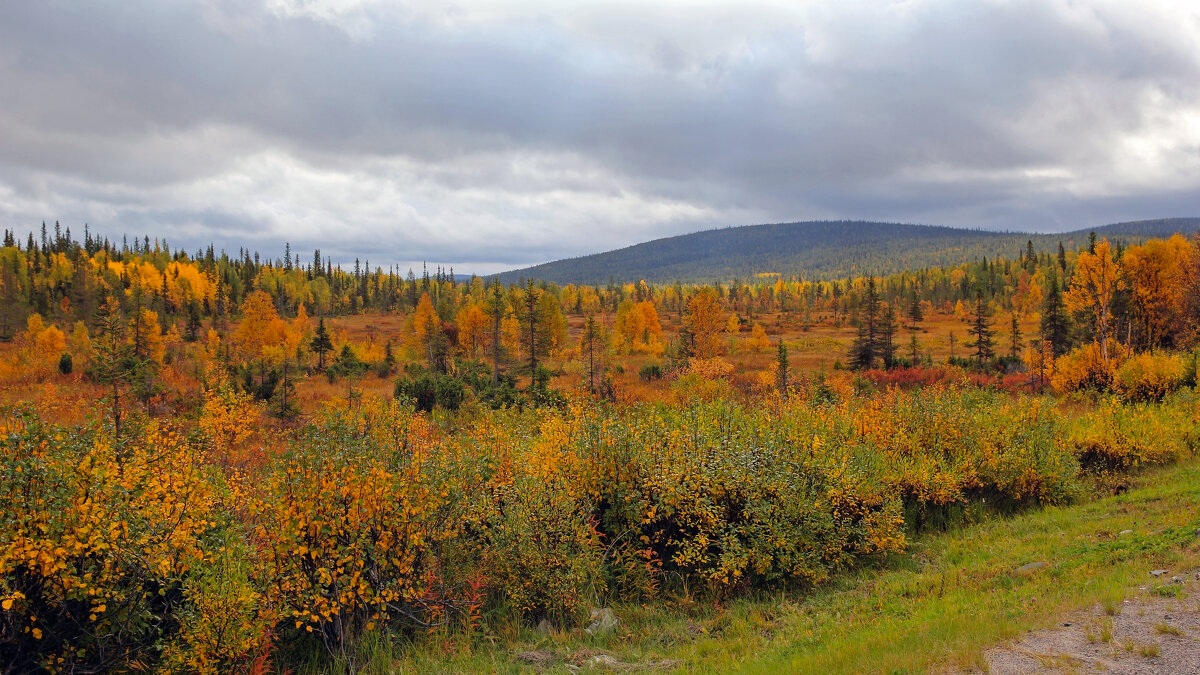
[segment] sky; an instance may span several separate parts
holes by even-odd
[[[865,219],[1012,230],[1059,231],[1145,218],[1200,215],[1200,6],[1193,2],[1041,0],[869,0],[813,2],[381,2],[370,0],[114,0],[0,2],[0,226],[22,234],[58,220],[78,237],[85,222],[95,234],[163,237],[174,247],[250,248],[278,258],[286,242],[307,261],[314,247],[337,262],[420,268],[421,262],[484,274],[713,227],[817,219]]]

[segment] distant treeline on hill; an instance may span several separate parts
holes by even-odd
[[[644,280],[653,283],[746,280],[763,273],[822,280],[862,276],[884,276],[906,270],[953,265],[984,258],[1015,257],[1031,240],[1038,252],[1053,252],[1061,241],[1069,250],[1086,240],[1090,231],[1113,240],[1135,244],[1148,238],[1193,233],[1200,229],[1200,218],[1173,218],[1122,223],[1062,233],[1040,234],[963,229],[948,227],[861,221],[817,221],[732,227],[660,239],[612,251],[547,263],[500,274],[500,280],[509,284],[525,278],[556,282],[593,285]]]

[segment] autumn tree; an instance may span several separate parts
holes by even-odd
[[[480,349],[485,345],[487,337],[488,316],[478,303],[472,302],[463,306],[459,311],[456,317],[458,342],[460,348],[466,353],[472,356],[478,356]]]
[[[645,300],[638,302],[627,299],[619,305],[614,328],[622,349],[632,352],[654,354],[661,354],[663,350],[662,331],[660,319],[653,301]]]
[[[770,341],[764,329],[761,324],[756,322],[753,326],[750,336],[747,341],[747,345],[754,353],[760,353],[768,349],[770,345]]]
[[[1193,345],[1200,343],[1200,234],[1192,242],[1189,253],[1181,263],[1180,280],[1180,306],[1179,310],[1182,329],[1182,338],[1184,342]]]
[[[1153,239],[1141,245],[1132,246],[1124,252],[1121,263],[1133,303],[1135,316],[1142,334],[1141,342],[1148,346],[1169,346],[1180,322],[1179,310],[1182,304],[1180,293],[1183,289],[1184,267],[1191,252],[1189,243],[1181,236],[1176,235],[1167,240]]]
[[[1119,266],[1113,258],[1110,244],[1106,238],[1090,244],[1089,251],[1079,253],[1070,287],[1064,297],[1065,304],[1072,311],[1091,313],[1095,325],[1094,341],[1099,347],[1102,360],[1107,364],[1109,360],[1108,344],[1113,319],[1111,307],[1115,293],[1124,286],[1124,280]]]
[[[684,324],[690,344],[688,350],[691,356],[701,359],[713,358],[720,354],[720,334],[723,327],[724,317],[716,291],[706,286],[688,300]]]

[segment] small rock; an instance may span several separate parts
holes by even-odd
[[[531,665],[546,666],[555,663],[558,659],[556,654],[548,650],[533,650],[517,653],[516,658],[524,663]]]
[[[554,627],[547,619],[543,618],[536,626],[536,631],[540,634],[544,635],[548,635],[554,631]]]
[[[1184,579],[1182,577],[1178,576],[1173,576],[1171,579],[1171,583],[1176,584],[1182,584],[1184,583]]]
[[[623,664],[618,660],[611,656],[606,654],[600,654],[587,659],[583,665],[595,668],[598,667],[617,669],[621,668]]]
[[[1156,578],[1160,577],[1168,573],[1170,570],[1162,569],[1158,569],[1150,571],[1150,575]]]
[[[613,631],[619,626],[619,620],[611,608],[592,608],[590,611],[591,624],[585,628],[585,632],[590,635],[596,635]]]
[[[1118,536],[1125,536],[1134,534],[1134,531],[1130,529],[1126,529],[1119,532]]]
[[[1025,564],[1016,569],[1016,572],[1020,574],[1030,574],[1047,566],[1047,563],[1043,561],[1038,561]]]
[[[1064,627],[1069,627],[1073,624],[1070,622],[1065,622],[1061,625]]]

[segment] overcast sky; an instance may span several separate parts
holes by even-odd
[[[715,3],[631,1],[622,3],[516,2],[410,3],[334,0],[112,1],[0,1],[0,225],[23,233],[57,219],[79,236],[84,222],[100,234],[165,236],[175,246],[250,247],[278,257],[286,240],[307,261],[314,246],[338,260],[368,259],[374,265],[452,264],[458,272],[486,273],[712,227],[793,220],[855,218],[1005,229],[1062,230],[1141,218],[1200,215],[1200,10],[1195,2],[970,1]]]

